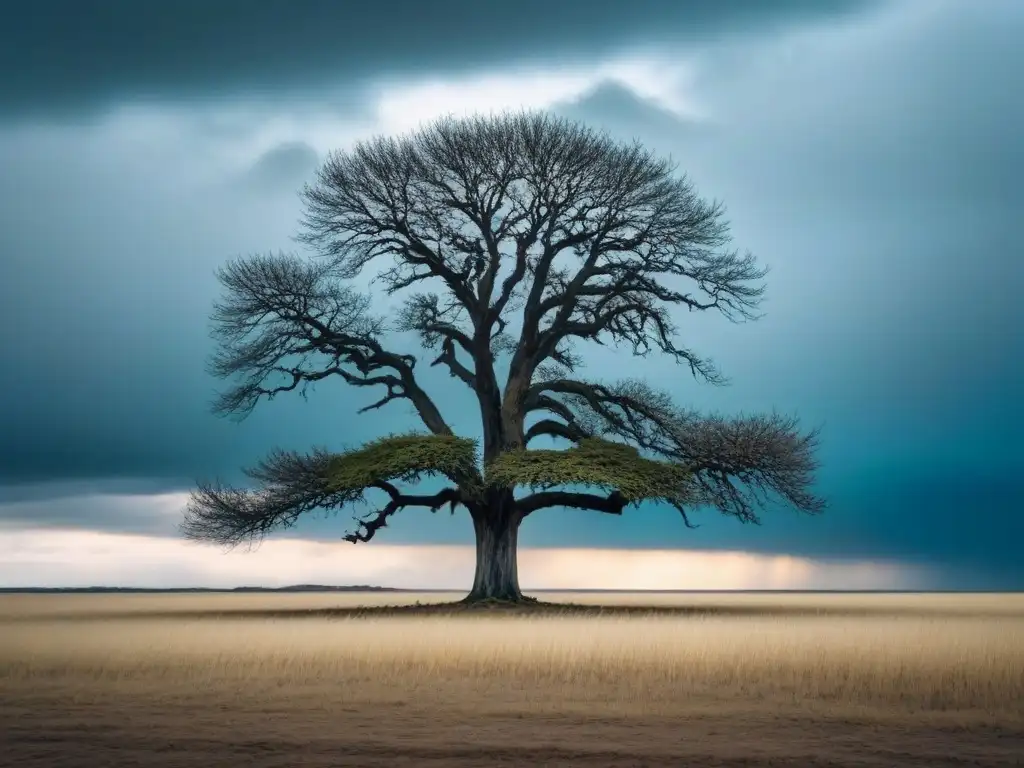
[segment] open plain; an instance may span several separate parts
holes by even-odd
[[[458,595],[418,593],[180,594],[0,594],[0,765],[65,767],[78,766],[483,766],[510,765],[634,766],[1024,766],[1024,594],[543,594],[546,606],[476,609],[426,607]]]

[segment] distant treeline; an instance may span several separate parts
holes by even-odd
[[[93,586],[87,587],[46,587],[0,588],[0,593],[176,593],[245,592],[402,592],[407,590],[376,586],[364,585],[339,586],[317,585],[292,585],[278,588],[269,587],[247,586],[231,588],[208,588],[192,587],[170,588],[116,587]]]

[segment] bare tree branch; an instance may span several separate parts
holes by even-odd
[[[826,503],[811,490],[817,463],[814,457],[818,442],[818,430],[801,433],[797,419],[777,414],[729,417],[703,415],[676,407],[668,394],[653,389],[643,382],[625,381],[614,386],[565,379],[536,382],[530,389],[525,406],[527,411],[550,410],[554,400],[559,414],[566,421],[565,432],[583,435],[601,434],[618,436],[655,455],[678,462],[693,472],[697,493],[695,505],[709,505],[746,522],[759,522],[755,509],[778,499],[810,515],[823,511]]]
[[[516,397],[523,381],[569,337],[603,343],[603,339],[629,344],[634,354],[643,355],[655,348],[687,364],[696,376],[712,382],[724,381],[710,362],[675,344],[676,327],[669,312],[675,306],[701,311],[715,308],[731,319],[751,319],[764,289],[759,282],[767,273],[749,256],[721,250],[729,238],[722,205],[701,200],[685,178],[673,178],[674,165],[657,159],[638,145],[623,147],[584,131],[573,135],[591,151],[579,153],[586,170],[577,180],[579,187],[569,184],[575,202],[562,223],[553,218],[551,230],[541,239],[545,246],[532,268],[534,281],[524,306],[522,335],[512,366],[508,396]],[[576,267],[556,266],[559,255],[568,248],[578,257]],[[699,294],[669,287],[683,278],[691,282]],[[548,207],[560,211],[557,199]]]
[[[308,455],[276,450],[254,468],[246,470],[246,475],[258,485],[254,490],[226,487],[219,483],[200,483],[191,496],[186,509],[182,530],[186,538],[234,547],[244,543],[257,543],[272,531],[291,528],[303,514],[317,510],[336,510],[345,505],[363,501],[367,490],[376,489],[384,491],[389,497],[387,504],[370,517],[357,521],[359,528],[343,537],[350,542],[369,541],[394,513],[410,506],[427,507],[435,511],[448,503],[453,508],[462,500],[458,490],[450,487],[428,495],[402,493],[391,481],[377,480],[362,488],[335,489],[330,482],[330,467],[336,456],[323,449],[316,449]]]
[[[620,493],[614,491],[608,495],[556,490],[545,490],[536,492],[517,500],[517,506],[521,509],[524,516],[543,508],[556,507],[565,507],[586,509],[620,516],[627,503]]]
[[[526,112],[495,117],[447,118],[403,138],[377,138],[330,157],[303,194],[307,209],[300,240],[316,249],[341,279],[354,277],[372,264],[381,263],[375,277],[392,294],[429,282],[441,291],[410,296],[403,313],[401,328],[418,332],[425,346],[436,351],[434,361],[475,390],[483,410],[516,413],[525,389],[537,368],[549,360],[573,366],[572,341],[624,344],[637,356],[658,350],[687,365],[695,376],[717,384],[725,381],[711,362],[677,343],[676,309],[717,310],[733,319],[751,318],[763,292],[764,271],[751,256],[724,249],[730,238],[721,203],[703,201],[670,161],[659,159],[638,144],[623,145],[580,124],[541,113]],[[484,416],[485,455],[522,447],[524,436],[516,418]],[[512,350],[508,382],[500,389],[495,375],[492,342],[506,331],[512,307],[522,307],[518,341],[501,341]]]
[[[614,491],[607,495],[559,490],[547,490],[536,492],[517,500],[517,505],[522,512],[524,517],[540,509],[553,507],[566,508],[576,508],[616,515],[621,515],[628,503],[621,493]],[[692,529],[699,527],[691,523],[685,508],[681,504],[670,503],[680,514],[686,527]]]
[[[446,488],[434,494],[426,495],[403,494],[392,484],[384,482],[374,486],[386,492],[390,497],[386,505],[369,516],[358,521],[359,528],[355,531],[345,534],[344,539],[352,543],[369,542],[379,529],[387,527],[388,519],[398,511],[410,506],[426,507],[435,512],[446,504],[452,505],[452,511],[461,498],[456,488]]]
[[[589,435],[571,420],[567,424],[553,419],[541,419],[528,428],[525,435],[525,443],[528,444],[532,440],[540,436],[559,437],[575,443]]]
[[[280,393],[297,389],[304,393],[308,384],[336,375],[354,387],[384,386],[385,395],[362,410],[376,409],[396,399],[410,400],[427,428],[438,435],[452,432],[433,402],[414,377],[415,357],[388,352],[378,340],[384,330],[383,320],[370,314],[370,299],[335,281],[327,267],[304,262],[294,256],[280,255],[256,255],[230,262],[217,273],[226,293],[215,305],[212,317],[214,338],[219,344],[211,363],[211,372],[222,378],[241,380],[219,396],[215,404],[216,413],[247,415],[263,397],[269,399]]]
[[[476,386],[475,372],[464,365],[457,358],[457,347],[472,358],[474,346],[471,336],[472,331],[466,331],[459,327],[455,308],[451,305],[442,308],[437,294],[416,294],[409,297],[399,315],[397,330],[417,332],[420,336],[423,347],[429,349],[440,346],[441,353],[432,361],[431,366],[446,365],[452,377],[460,379],[472,389]]]
[[[322,449],[316,449],[308,455],[276,450],[254,468],[246,470],[247,476],[262,485],[257,491],[226,487],[218,482],[201,482],[191,496],[186,509],[182,530],[186,538],[217,543],[233,547],[245,542],[258,542],[270,531],[292,527],[300,516],[316,509],[335,509],[356,499],[351,493],[333,493],[327,481],[327,470],[332,455]]]

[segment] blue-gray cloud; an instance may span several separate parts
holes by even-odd
[[[245,171],[240,180],[245,186],[258,191],[266,191],[276,195],[283,189],[296,189],[311,179],[319,163],[319,155],[308,143],[294,141],[283,143],[270,149],[263,154]]]
[[[127,100],[182,100],[280,96],[281,91],[322,98],[324,88],[373,75],[399,76],[422,72],[449,73],[516,60],[534,59],[551,63],[575,57],[597,58],[639,42],[705,39],[723,35],[771,31],[787,24],[848,13],[866,6],[865,0],[735,0],[731,2],[655,0],[641,4],[625,4],[611,0],[551,3],[546,0],[521,0],[514,5],[468,0],[442,0],[428,3],[412,0],[352,4],[318,0],[178,0],[172,4],[142,4],[128,0],[103,0],[86,4],[70,0],[25,0],[5,8],[0,34],[0,115],[64,115],[88,112]]]
[[[1024,524],[1013,482],[1024,473],[1019,394],[1024,388],[1021,232],[1024,101],[1005,76],[1024,67],[1024,7],[1010,1],[978,5],[904,3],[860,16],[822,19],[812,35],[794,27],[757,37],[752,21],[719,20],[680,48],[695,65],[692,96],[710,115],[706,121],[686,119],[618,84],[606,83],[555,109],[672,155],[704,194],[726,201],[738,247],[750,249],[772,267],[765,319],[738,327],[707,317],[683,317],[689,343],[715,358],[734,383],[724,390],[702,386],[659,361],[634,364],[691,406],[729,412],[778,408],[825,427],[821,489],[833,503],[824,517],[809,519],[781,512],[756,529],[710,515],[697,515],[698,531],[684,529],[670,510],[644,507],[627,520],[570,511],[539,514],[523,527],[524,544],[665,545],[846,557],[882,557],[944,566],[952,585],[1024,586],[1019,550]],[[236,253],[289,249],[300,211],[295,193],[316,152],[294,135],[261,140],[229,163],[216,148],[252,137],[238,128],[184,134],[152,117],[138,123],[53,124],[44,130],[0,126],[0,351],[0,484],[34,483],[31,499],[67,494],[68,480],[124,493],[124,483],[148,483],[158,490],[185,488],[196,475],[231,477],[271,446],[346,445],[414,423],[402,407],[356,418],[365,394],[324,384],[308,400],[279,398],[241,425],[212,418],[206,409],[216,383],[204,371],[214,267]],[[151,80],[154,95],[241,95],[262,76],[223,75],[218,91],[195,79]],[[389,541],[450,541],[460,528],[411,512],[389,529]],[[427,382],[459,427],[476,429],[456,385],[438,374]],[[449,47],[419,69],[440,73],[482,62]],[[614,351],[599,350],[588,356],[590,374],[614,379],[622,361]],[[87,102],[114,101],[127,82],[98,76]],[[659,34],[637,21],[620,40],[658,51]],[[299,532],[336,538],[345,520],[310,521]],[[493,61],[511,65],[544,51],[509,49]],[[357,70],[368,76],[406,66],[397,58]],[[116,529],[124,523],[97,514],[94,526]],[[364,120],[373,103],[364,101],[355,112]],[[34,504],[31,513],[45,518],[46,504]],[[237,179],[259,195],[240,194]],[[18,109],[39,106],[25,96]]]
[[[0,533],[6,530],[43,529],[56,529],[90,531],[109,531],[166,538],[178,536],[179,508],[182,503],[181,494],[157,496],[149,492],[138,495],[131,493],[88,493],[71,496],[63,495],[31,498],[31,491],[20,500],[4,500],[0,496]],[[129,487],[123,484],[119,490],[126,491]]]

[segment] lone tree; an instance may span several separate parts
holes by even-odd
[[[182,529],[189,538],[231,545],[259,540],[270,531],[291,527],[304,513],[381,499],[345,538],[351,542],[369,542],[395,513],[408,507],[466,509],[476,534],[476,573],[468,600],[521,600],[516,557],[518,529],[526,517],[545,508],[574,507],[615,515],[644,500],[665,503],[678,510],[689,527],[688,508],[711,507],[749,523],[774,498],[810,514],[824,509],[824,501],[812,493],[816,432],[801,433],[795,419],[774,414],[730,418],[697,415],[641,380],[602,382],[581,377],[580,343],[616,344],[637,357],[659,352],[684,365],[699,380],[724,383],[714,365],[678,341],[679,310],[717,311],[732,320],[754,319],[766,272],[751,255],[726,249],[730,239],[722,205],[701,199],[675,166],[637,144],[622,144],[579,124],[541,113],[525,112],[494,117],[446,118],[402,138],[377,138],[330,156],[301,194],[306,207],[299,239],[318,256],[258,255],[232,260],[217,273],[225,291],[211,314],[218,348],[211,365],[214,374],[233,381],[214,406],[217,413],[247,415],[259,401],[333,377],[380,395],[363,412],[401,400],[410,402],[426,431],[384,437],[352,451],[274,452],[247,473],[257,487],[249,490],[202,482],[192,494]],[[388,349],[389,334],[416,333],[432,366],[443,366],[478,403],[483,440],[457,436],[418,378],[418,358]],[[370,268],[384,293],[402,300],[390,317],[374,311],[379,303],[351,283]],[[432,476],[443,480],[429,492],[411,492],[408,485]]]

